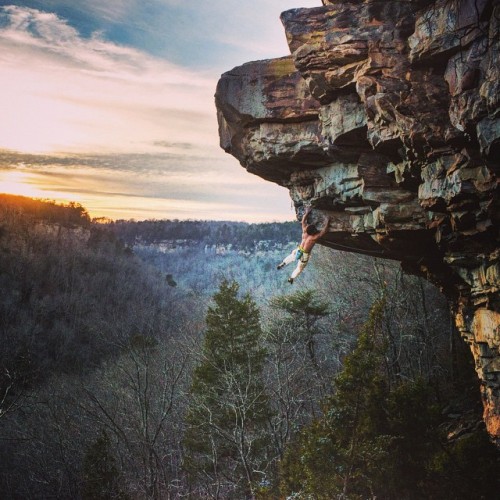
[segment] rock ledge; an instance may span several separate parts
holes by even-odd
[[[311,205],[318,220],[324,213],[331,217],[330,231],[321,243],[328,246],[401,261],[406,270],[424,276],[439,286],[451,301],[457,326],[472,352],[481,382],[485,424],[491,437],[500,444],[500,271],[498,174],[500,170],[500,9],[499,0],[349,0],[324,0],[321,8],[288,10],[281,15],[291,53],[283,58],[244,64],[222,75],[216,92],[221,148],[235,156],[248,171],[288,188],[300,220],[305,205]]]

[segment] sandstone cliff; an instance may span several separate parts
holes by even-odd
[[[450,299],[458,328],[471,349],[481,382],[485,424],[492,438],[500,444],[500,275],[498,175],[500,167],[500,79],[499,50],[500,0],[323,0],[323,6],[310,9],[294,9],[281,14],[291,54],[280,59],[247,63],[221,76],[216,93],[221,146],[251,172],[288,188],[299,219],[305,205],[313,206],[312,220],[331,216],[330,231],[321,243],[327,246],[401,261],[406,270],[423,275],[438,285]]]

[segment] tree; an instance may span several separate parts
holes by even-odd
[[[312,418],[320,412],[319,402],[328,390],[333,372],[330,367],[331,349],[331,337],[325,323],[320,321],[328,316],[328,304],[319,299],[316,292],[312,290],[304,290],[288,295],[273,297],[270,302],[270,311],[266,336],[266,344],[268,352],[268,360],[266,370],[267,379],[266,384],[271,400],[273,415],[271,422],[272,436],[277,455],[282,459],[285,447],[295,432],[310,422]]]
[[[384,432],[385,426],[384,397],[387,391],[383,374],[383,363],[385,348],[381,335],[384,300],[381,299],[374,304],[368,321],[359,336],[356,349],[346,358],[343,370],[335,379],[335,393],[326,400],[323,415],[300,433],[297,440],[289,449],[282,463],[281,471],[283,492],[288,494],[301,492],[316,498],[370,498],[374,495],[370,484],[384,467],[390,442]]]
[[[189,472],[193,488],[204,489],[204,493],[214,498],[254,498],[257,486],[266,480],[266,469],[269,462],[269,449],[266,438],[266,428],[269,415],[268,399],[264,391],[262,376],[266,352],[261,345],[262,333],[258,308],[248,294],[242,299],[238,298],[239,284],[224,280],[213,298],[215,304],[208,309],[206,320],[207,328],[202,348],[202,358],[194,371],[191,390],[192,399],[187,416],[187,429],[185,441],[187,452],[186,467]]]
[[[118,471],[127,492],[133,492],[134,497],[157,499],[168,497],[178,479],[179,445],[178,440],[183,401],[181,397],[184,371],[187,359],[179,342],[163,338],[159,340],[152,336],[139,334],[129,339],[122,355],[111,362],[105,363],[89,380],[80,405],[87,420],[107,430],[114,442],[112,447],[109,439],[105,444],[119,460],[120,467]],[[98,444],[103,448],[104,444],[97,440]]]
[[[110,441],[107,434],[104,430],[97,439],[88,449],[84,457],[83,464],[83,480],[82,497],[86,500],[108,500],[122,498],[126,498],[120,491],[118,486],[119,474],[115,461],[110,449]]]
[[[493,457],[498,454],[474,418],[474,411],[464,399],[463,390],[445,394],[447,400],[462,409],[461,422],[446,421],[439,399],[438,385],[426,377],[395,379],[393,371],[387,367],[387,358],[392,349],[392,339],[386,328],[387,296],[383,294],[372,306],[368,320],[361,330],[354,350],[345,358],[343,368],[334,381],[334,393],[323,402],[323,414],[291,439],[280,465],[281,494],[288,497],[324,499],[348,499],[383,498],[387,500],[406,500],[449,498],[457,499],[486,498],[498,490],[499,464]],[[467,413],[472,423],[466,423]],[[483,478],[477,483],[473,478]],[[463,408],[470,408],[466,414]],[[460,438],[453,438],[455,432]]]
[[[316,355],[315,348],[315,335],[321,332],[317,327],[318,321],[329,314],[328,309],[328,304],[318,299],[313,290],[304,290],[285,296],[277,296],[271,300],[271,307],[289,314],[287,320],[291,329],[292,340],[301,343],[305,345],[310,362],[319,375],[320,369]]]

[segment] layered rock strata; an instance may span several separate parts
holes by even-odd
[[[321,220],[325,214],[331,217],[329,232],[321,243],[334,248],[399,260],[407,271],[420,274],[437,284],[450,299],[459,330],[471,349],[481,381],[485,423],[491,436],[500,444],[500,275],[498,174],[500,167],[500,131],[499,0],[349,0],[325,0],[320,8],[287,10],[282,16],[291,55],[278,59],[247,63],[222,75],[216,92],[221,148],[235,156],[248,171],[288,188],[300,220],[305,205],[313,206],[313,220]]]

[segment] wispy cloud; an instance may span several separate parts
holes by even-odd
[[[2,8],[4,25],[0,32],[0,56],[2,93],[0,97],[3,113],[0,129],[0,146],[16,149],[37,149],[46,150],[62,149],[82,151],[91,148],[98,150],[152,150],[157,142],[166,139],[177,142],[184,142],[186,137],[199,144],[216,144],[213,92],[217,80],[185,69],[148,55],[136,49],[118,45],[95,36],[84,40],[73,27],[58,17],[32,9],[11,6]]]
[[[102,2],[102,0],[85,0],[85,7],[99,15],[104,20],[109,22],[126,21],[130,21],[130,16],[136,8],[137,4],[137,0],[115,0]]]
[[[287,191],[247,173],[229,156],[219,158],[207,163],[203,158],[170,153],[152,154],[111,154],[95,155],[81,154],[35,155],[0,150],[0,192],[4,191],[60,201],[77,201],[86,207],[93,216],[105,216],[127,218],[163,218],[222,219],[255,221],[290,220],[293,216]]]

